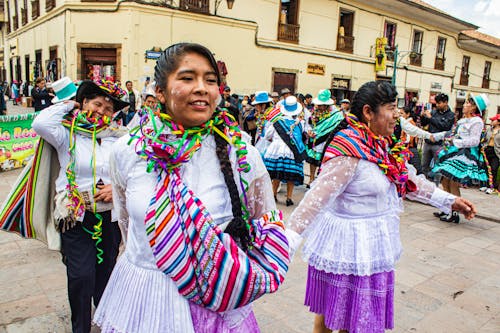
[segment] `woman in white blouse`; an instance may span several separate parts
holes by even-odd
[[[383,81],[364,83],[354,97],[350,114],[337,128],[326,150],[320,174],[309,191],[289,219],[290,228],[296,232],[295,236],[289,235],[292,250],[297,248],[303,237],[307,237],[303,250],[304,259],[309,263],[305,302],[316,315],[313,332],[330,332],[335,329],[344,332],[362,332],[379,333],[393,328],[394,267],[402,252],[399,234],[399,216],[403,207],[402,199],[405,195],[413,199],[437,206],[446,211],[453,209],[463,211],[469,219],[475,214],[474,206],[464,199],[456,197],[437,188],[423,177],[416,177],[413,170],[409,172],[406,164],[408,157],[404,147],[390,139],[399,116],[396,104],[397,92],[393,86]]]

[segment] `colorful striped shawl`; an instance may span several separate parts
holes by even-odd
[[[54,250],[60,250],[60,237],[53,222],[53,200],[55,193],[55,183],[59,170],[59,165],[56,152],[53,147],[40,138],[32,160],[25,166],[0,209],[0,229],[6,231],[15,232],[26,238],[35,238],[47,244],[49,249]]]
[[[322,163],[324,163],[337,156],[350,156],[369,161],[378,165],[381,171],[385,174],[389,181],[395,184],[400,196],[404,196],[408,191],[411,192],[416,189],[415,184],[408,179],[408,171],[406,164],[412,154],[402,142],[397,142],[391,146],[392,139],[378,136],[372,133],[366,125],[358,121],[357,117],[349,113],[346,119],[349,125],[346,129],[340,130],[329,144],[325,152]]]
[[[265,294],[275,292],[281,284],[288,269],[289,259],[287,239],[284,235],[281,211],[270,212],[258,220],[249,221],[251,231],[254,237],[252,247],[246,252],[242,251],[228,234],[223,233],[215,223],[207,210],[199,199],[183,182],[180,173],[180,164],[176,167],[170,164],[163,169],[150,170],[159,173],[154,195],[147,210],[145,219],[146,231],[158,268],[172,279],[177,286],[179,293],[189,300],[213,311],[225,311],[246,305]],[[229,142],[234,142],[229,135]],[[209,135],[220,135],[214,132]],[[166,149],[163,154],[169,154]]]

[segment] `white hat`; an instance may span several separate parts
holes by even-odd
[[[293,96],[289,96],[285,99],[284,99],[280,105],[280,112],[286,116],[294,116],[299,114],[302,110],[302,106],[301,104],[297,102],[297,98],[296,97],[292,95]]]
[[[76,96],[77,88],[73,81],[68,77],[64,77],[52,83],[52,88],[56,96],[52,99],[52,103],[57,103],[68,100]]]
[[[318,96],[312,100],[312,103],[315,105],[333,105],[334,103],[332,99],[331,98],[331,94],[330,90],[326,89],[325,89],[318,91]]]

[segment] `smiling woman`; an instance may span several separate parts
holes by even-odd
[[[288,267],[288,244],[284,232],[281,213],[277,210],[273,199],[270,180],[259,154],[254,147],[246,144],[234,119],[218,107],[220,77],[215,60],[209,50],[199,44],[181,43],[170,46],[162,53],[155,68],[156,94],[162,110],[142,118],[140,126],[132,134],[132,139],[126,137],[118,143],[112,158],[114,180],[113,185],[122,218],[129,221],[126,248],[118,262],[94,319],[104,332],[247,332],[260,332],[249,303],[262,295],[276,291],[281,284]]]

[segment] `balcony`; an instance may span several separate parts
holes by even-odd
[[[469,82],[468,84],[469,77],[469,73],[465,72],[461,72],[460,79],[460,80],[459,84],[464,86],[468,86]]]
[[[337,40],[337,51],[349,53],[353,53],[354,36],[343,36],[339,34]]]
[[[209,0],[180,0],[179,9],[187,11],[200,13],[209,14]]]
[[[45,4],[45,8],[46,12],[50,11],[51,9],[55,8],[56,4],[56,0],[46,0]]]
[[[490,79],[487,77],[483,77],[482,82],[482,88],[487,89],[489,89],[490,83]]]
[[[299,39],[299,31],[300,27],[299,25],[279,23],[278,36],[278,40],[281,41],[294,43],[298,43]]]
[[[420,53],[415,52],[411,52],[409,55],[410,61],[410,65],[417,66],[422,66],[422,54]]]
[[[445,68],[445,58],[443,57],[437,57],[436,56],[435,61],[434,69],[439,70],[444,70]]]
[[[40,15],[40,4],[39,0],[33,0],[32,2],[31,0],[32,8],[32,18],[33,20],[39,17]]]
[[[28,23],[28,19],[27,10],[26,8],[21,8],[21,22],[22,26],[26,25]]]
[[[4,13],[5,9],[5,2],[4,0],[0,0],[0,22],[7,22],[7,21],[6,17]]]

